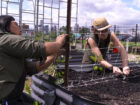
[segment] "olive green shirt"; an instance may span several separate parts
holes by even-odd
[[[44,42],[40,42],[32,40],[26,39],[23,37],[17,35],[9,34],[11,33],[7,33],[3,35],[0,34],[0,99],[1,99],[7,96],[14,88],[16,84],[21,76],[21,75],[25,69],[25,65],[24,62],[25,58],[40,58],[46,59],[46,53],[45,49]]]

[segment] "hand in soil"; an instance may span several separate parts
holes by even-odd
[[[113,67],[113,74],[114,72],[115,76],[122,75],[123,73],[118,67],[114,66]]]
[[[124,75],[128,76],[130,73],[130,68],[128,67],[124,67],[123,70]]]

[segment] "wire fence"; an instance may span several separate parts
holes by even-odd
[[[56,38],[56,36],[62,33],[60,30],[62,27],[63,26],[64,26],[64,30],[62,31],[65,31],[67,16],[67,4],[68,0],[1,0],[0,3],[0,15],[10,15],[14,17],[19,24],[22,29],[22,35],[27,37],[31,37],[35,38],[36,36],[40,38],[36,38],[39,39],[45,40],[43,39],[51,40]],[[73,13],[72,16],[72,25],[77,24],[78,18],[78,0],[73,0],[72,4],[72,8],[71,12]]]

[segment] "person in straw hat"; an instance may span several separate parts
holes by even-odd
[[[93,33],[92,37],[88,38],[87,42],[87,46],[89,49],[90,50],[86,50],[83,57],[82,63],[85,64],[93,63],[93,59],[91,59],[91,58],[94,53],[96,59],[94,59],[94,63],[97,62],[98,62],[104,67],[109,70],[114,71],[112,72],[116,75],[124,74],[125,75],[129,75],[130,73],[130,69],[128,65],[128,56],[126,51],[125,50],[125,49],[121,43],[113,32],[111,33],[109,29],[112,25],[111,25],[107,22],[106,18],[102,17],[98,18],[95,18],[93,22],[93,26],[92,27]],[[115,49],[116,47],[118,51],[121,55],[122,63],[122,72],[119,67],[115,66],[114,66],[106,60],[106,53],[108,50],[110,41],[111,42],[113,42]]]

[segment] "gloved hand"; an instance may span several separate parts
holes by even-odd
[[[122,75],[123,73],[120,69],[119,67],[115,66],[113,66],[113,74],[114,72],[115,76]]]
[[[127,76],[130,74],[130,70],[129,66],[125,66],[124,68],[123,66],[123,74]]]

